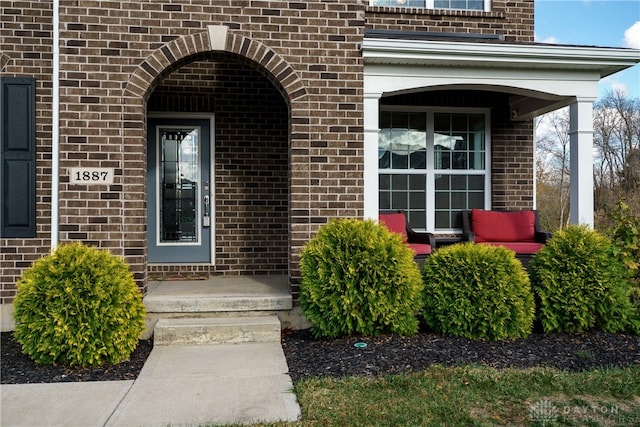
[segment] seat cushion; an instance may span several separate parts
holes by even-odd
[[[509,212],[489,211],[477,209],[473,209],[471,213],[471,230],[475,233],[475,242],[535,242],[535,215],[533,211],[519,211]]]
[[[423,255],[427,255],[431,254],[432,250],[431,245],[427,244],[410,243],[406,244],[415,252],[417,256]]]
[[[389,213],[379,214],[379,222],[385,225],[389,231],[396,233],[401,234],[403,238],[403,242],[407,242],[406,222],[406,218],[404,214],[400,212],[396,213]]]
[[[484,242],[482,243],[494,246],[502,246],[514,251],[517,254],[534,254],[540,250],[544,245],[539,243],[525,242]]]

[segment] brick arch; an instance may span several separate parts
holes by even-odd
[[[293,68],[279,55],[261,42],[230,32],[226,36],[223,48],[212,48],[209,33],[206,31],[178,38],[155,50],[151,55],[147,57],[131,76],[125,87],[124,96],[145,99],[150,95],[156,82],[173,69],[185,59],[198,54],[214,51],[226,52],[235,54],[258,65],[265,71],[266,76],[283,94],[286,101],[290,103],[307,95],[307,92],[300,78]]]
[[[267,78],[277,87],[281,88],[285,99],[289,104],[291,101],[298,100],[307,95],[306,89],[298,75],[290,65],[280,56],[271,49],[260,42],[240,35],[230,34],[227,40],[227,46],[226,51],[247,59],[257,64],[268,73]]]
[[[278,89],[289,108],[290,121],[289,128],[289,144],[294,150],[305,151],[309,146],[309,105],[308,94],[302,80],[292,67],[279,55],[261,42],[236,34],[226,27],[215,27],[225,36],[216,38],[217,34],[211,35],[210,29],[178,38],[161,46],[150,54],[135,70],[126,82],[122,94],[123,121],[122,126],[123,143],[126,147],[127,155],[123,161],[123,168],[131,178],[123,182],[123,193],[133,195],[146,193],[146,103],[158,83],[171,72],[193,59],[197,60],[208,53],[215,52],[234,54],[242,62],[254,67]],[[125,248],[125,256],[142,290],[146,292],[148,274],[146,240],[147,236],[146,228],[139,226],[141,218],[147,218],[146,204],[140,202],[139,197],[132,196],[124,199],[124,208],[128,213],[124,220],[127,231],[128,242],[133,246]],[[309,170],[306,156],[298,154],[289,158],[290,163],[305,164],[300,169]],[[299,276],[297,272],[291,273],[292,269],[297,271],[297,253],[289,255],[289,272],[295,277]],[[288,209],[303,212],[309,209],[305,201],[298,201]],[[300,236],[294,243],[290,224],[289,229],[289,246],[299,249],[302,245]]]

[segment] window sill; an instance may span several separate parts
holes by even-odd
[[[490,12],[474,10],[450,9],[434,9],[414,7],[379,6],[373,6],[367,5],[365,8],[365,13],[396,14],[410,14],[419,15],[442,16],[474,17],[481,18],[490,18],[505,19],[505,12]]]

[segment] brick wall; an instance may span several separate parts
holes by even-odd
[[[222,269],[249,272],[250,267],[239,267],[240,262],[256,262],[255,250],[269,252],[265,261],[283,271],[283,232],[293,250],[287,261],[295,275],[297,253],[319,226],[333,216],[361,216],[363,212],[363,194],[344,189],[354,183],[362,187],[362,62],[359,51],[363,32],[364,10],[359,1],[218,1],[205,4],[196,0],[175,1],[170,4],[153,0],[128,2],[101,0],[85,2],[61,0],[61,131],[60,242],[80,240],[106,248],[126,257],[141,287],[146,281],[146,147],[145,142],[146,102],[157,85],[162,85],[165,77],[210,49],[206,25],[226,25],[230,31],[224,50],[243,57],[271,81],[284,98],[290,114],[287,118],[288,146],[283,149],[281,133],[270,137],[277,146],[277,158],[251,160],[278,165],[277,174],[272,166],[264,166],[265,181],[275,180],[276,195],[264,200],[278,216],[249,231],[250,216],[245,219],[243,234],[251,232],[253,237],[245,246],[238,245],[228,259],[218,253]],[[68,179],[69,167],[90,166],[116,168],[115,183],[109,186],[71,185]],[[7,284],[7,301],[11,298],[13,282],[24,266],[18,267],[14,260],[24,242],[3,241],[3,247],[12,252],[3,266],[3,283]],[[44,7],[51,11],[51,1],[25,2],[13,13],[8,8],[16,2],[2,1],[2,12],[17,15]],[[5,38],[2,50],[9,58],[8,71],[19,54],[12,38]],[[254,207],[263,202],[246,196],[228,202],[228,212],[248,202]],[[231,218],[221,217],[218,232],[232,234]],[[282,195],[282,181],[286,170],[291,192]],[[289,230],[283,230],[282,209],[287,207]],[[220,177],[231,173],[232,159],[224,168],[220,165]],[[48,180],[47,171],[41,170],[37,180],[44,185]],[[36,70],[21,67],[18,73],[38,75]],[[45,225],[50,221],[43,209],[39,215]],[[253,266],[253,272],[264,271],[265,263]],[[39,143],[48,148],[51,142],[39,137]],[[19,28],[12,28],[6,36],[17,34]],[[28,40],[24,50],[33,50]],[[42,112],[49,110],[46,106],[38,106]],[[287,158],[286,166],[281,165],[283,156]],[[264,185],[253,192],[266,191]],[[44,197],[46,186],[38,193]]]
[[[500,126],[495,127],[492,132],[492,209],[502,210],[533,209],[535,194],[534,184],[532,178],[534,174],[533,121],[519,122],[509,122],[509,113],[505,103],[502,108],[496,108],[492,113],[493,122],[499,122]]]
[[[367,6],[366,27],[371,29],[455,33],[466,33],[503,36],[506,41],[513,42],[534,42],[534,0],[491,0],[491,12],[477,11],[448,10],[390,7],[381,7]]]
[[[215,272],[252,273],[289,270],[295,296],[299,279],[297,269],[300,250],[322,223],[335,216],[363,216],[363,63],[359,48],[366,28],[501,34],[509,41],[533,41],[533,1],[494,0],[492,12],[427,11],[372,7],[362,0],[271,1],[267,0],[175,0],[171,1],[61,0],[60,45],[61,82],[60,141],[60,242],[81,240],[124,255],[141,287],[145,286],[148,273],[146,258],[146,111],[174,110],[213,111],[222,126],[216,129],[219,156],[217,189],[233,182],[236,188],[247,178],[246,163],[258,166],[264,180],[252,181],[234,199],[217,192],[217,231],[226,245],[241,233],[243,241],[219,247]],[[27,1],[0,0],[0,65],[3,75],[37,77],[37,141],[38,231],[36,239],[0,240],[2,303],[12,301],[15,280],[29,263],[49,251],[51,151],[51,0]],[[76,166],[106,167],[115,169],[114,185],[85,186],[69,184],[69,168]],[[202,76],[212,68],[241,94],[233,101],[207,96],[217,91],[213,81],[203,79],[188,87],[184,77]],[[527,184],[505,176],[503,184],[498,177],[494,183],[494,194],[504,191],[506,203],[519,206],[527,201],[513,200]],[[206,25],[225,25],[229,32],[221,53],[212,54]],[[494,168],[503,163],[505,172],[525,163],[525,157],[512,159],[513,149],[494,151]],[[503,139],[522,143],[521,154],[530,150],[526,126],[505,127]],[[265,135],[233,122],[243,114],[259,125],[268,120],[273,126]],[[209,275],[210,267],[192,266],[185,269],[192,275]],[[184,267],[168,266],[156,270],[180,274]],[[243,103],[250,92],[260,103]],[[238,218],[233,210],[258,213]],[[494,129],[494,148],[501,132]],[[184,91],[178,99],[170,96]]]
[[[0,2],[0,70],[1,75],[8,77],[36,77],[36,133],[37,143],[36,168],[38,177],[36,205],[37,211],[37,233],[35,238],[25,239],[0,239],[0,303],[7,303],[12,300],[15,292],[15,283],[25,269],[35,260],[48,253],[50,247],[51,155],[51,98],[52,52],[51,48],[52,26],[52,6],[50,2],[36,0],[19,2],[5,1]]]

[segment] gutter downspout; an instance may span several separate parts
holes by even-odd
[[[60,149],[59,144],[60,127],[59,118],[59,103],[60,99],[59,80],[60,61],[59,38],[59,0],[53,0],[53,42],[52,51],[53,57],[52,88],[52,149],[51,182],[51,250],[57,248],[59,237],[59,153]]]

